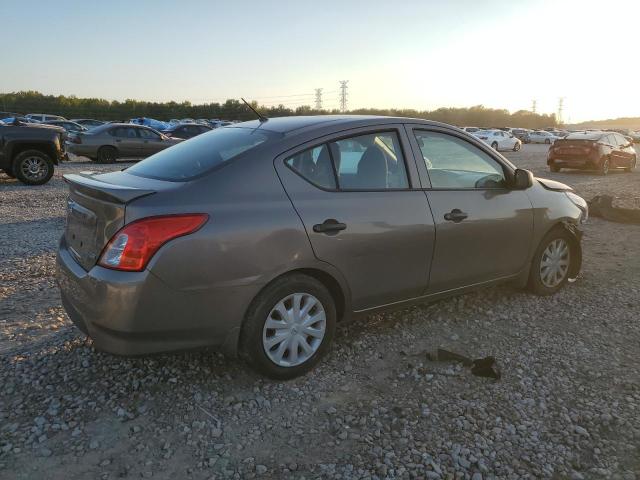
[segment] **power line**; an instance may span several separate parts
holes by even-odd
[[[558,124],[563,124],[563,115],[564,101],[565,97],[560,97],[558,101],[558,105],[557,116],[556,120]]]
[[[343,81],[339,81],[340,85],[340,108],[342,112],[345,112],[347,108],[347,96],[348,80],[341,80]]]

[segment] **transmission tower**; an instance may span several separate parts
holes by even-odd
[[[564,105],[563,107],[565,97],[560,97],[558,101],[557,117],[556,120],[558,124],[563,124],[563,111]]]
[[[532,109],[531,109],[533,114],[536,114],[537,112],[537,100],[534,99],[532,102]]]
[[[315,91],[315,109],[318,110],[322,110],[322,88],[316,88]]]
[[[344,81],[339,81],[340,85],[340,108],[343,113],[347,110],[347,90],[348,86],[347,85],[349,81],[347,80],[342,80]]]

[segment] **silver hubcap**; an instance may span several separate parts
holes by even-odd
[[[547,247],[543,253],[540,265],[540,277],[542,282],[546,287],[553,288],[560,284],[566,277],[570,263],[570,247],[564,239],[554,239]]]
[[[31,180],[39,180],[45,177],[48,171],[48,167],[46,163],[42,158],[34,156],[35,157],[28,157],[22,162],[20,167],[22,172],[25,177]]]
[[[263,331],[263,348],[270,360],[277,365],[283,367],[292,367],[303,363],[313,356],[320,346],[324,337],[326,329],[326,318],[324,308],[318,299],[312,295],[304,293],[294,293],[280,300],[273,308],[266,319]]]

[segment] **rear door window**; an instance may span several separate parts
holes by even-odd
[[[187,142],[182,142],[172,147],[162,151],[146,159],[127,169],[128,173],[144,177],[173,181],[186,181],[203,174],[249,151],[266,142],[273,135],[278,135],[263,130],[243,128],[226,128],[217,130],[208,135],[201,135]]]
[[[288,158],[285,162],[288,166],[308,181],[317,186],[328,189],[336,189],[336,180],[328,145],[324,144],[301,152],[292,157]]]

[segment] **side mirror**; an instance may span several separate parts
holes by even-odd
[[[512,188],[515,190],[525,190],[529,188],[533,185],[533,176],[532,172],[524,169],[516,169],[514,173],[513,180]]]

